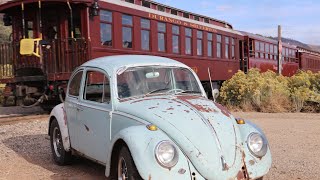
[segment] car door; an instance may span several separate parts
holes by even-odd
[[[104,71],[97,69],[92,68],[86,70],[83,92],[80,102],[78,106],[78,118],[81,124],[79,131],[79,137],[80,151],[89,157],[94,159],[103,164],[106,164],[107,151],[110,141],[110,121],[112,110],[112,106],[111,101],[109,79],[108,75]]]
[[[78,131],[79,125],[80,127],[80,122],[78,121],[77,106],[79,102],[79,96],[81,91],[81,87],[83,76],[83,69],[79,69],[79,70],[75,72],[73,76],[69,79],[71,79],[68,86],[66,99],[65,102],[65,106],[64,106],[67,118],[70,142],[71,142],[71,147],[74,149],[79,150]]]

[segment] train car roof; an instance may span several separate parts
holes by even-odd
[[[191,23],[199,25],[206,27],[209,27],[218,30],[235,34],[239,35],[243,35],[241,33],[233,29],[232,28],[231,24],[230,27],[224,27],[212,24],[199,21],[187,18],[180,16],[175,15],[157,10],[134,4],[125,1],[119,0],[99,0],[102,1],[113,4],[130,8],[138,10],[155,14],[175,19],[180,20]],[[149,2],[156,3],[152,1],[151,1]],[[185,11],[179,10],[180,11],[184,12]],[[193,16],[193,13],[189,13],[192,14]],[[168,7],[170,6],[165,6]],[[223,22],[225,21],[220,21]]]
[[[266,37],[259,35],[243,31],[238,31],[244,36],[248,36],[250,38],[266,42],[274,44],[277,44],[278,42],[278,41],[271,38]],[[285,43],[282,42],[282,46],[293,48],[295,48],[296,50],[297,46],[293,45],[292,45]]]
[[[185,13],[192,14],[190,15],[198,16],[203,18],[207,18],[214,21],[219,22],[223,24],[226,24],[231,27],[231,29],[233,28],[231,24],[225,21],[216,19],[214,18],[202,15],[187,11],[175,8],[176,7],[172,7],[161,3],[156,2],[152,0],[145,0],[150,2],[154,4],[155,4],[168,8],[179,11]]]
[[[109,73],[112,73],[119,70],[120,69],[123,71],[128,68],[130,67],[145,66],[157,66],[155,65],[163,66],[182,67],[190,69],[189,67],[184,64],[174,60],[168,58],[156,56],[144,55],[116,55],[112,56],[107,56],[94,59],[87,62],[80,66],[83,67],[97,67],[105,70]]]
[[[313,50],[310,48],[311,49],[299,46],[297,46],[299,52],[302,52],[311,54],[315,55],[320,56],[320,52],[318,51]]]

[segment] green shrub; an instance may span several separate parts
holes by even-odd
[[[320,73],[312,74],[314,73],[301,71],[291,77],[277,76],[277,74],[272,71],[268,71],[261,74],[258,69],[251,69],[246,75],[241,71],[237,72],[232,78],[224,82],[221,88],[221,93],[220,101],[227,106],[235,110],[240,109],[246,111],[273,112],[281,112],[296,111],[300,112],[308,104],[308,110],[317,108],[320,101],[320,81]]]

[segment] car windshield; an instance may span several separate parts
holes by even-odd
[[[201,94],[201,91],[199,87],[198,83],[193,74],[189,69],[178,67],[149,66],[147,67],[137,67],[129,68],[124,71],[117,76],[118,98],[126,98],[136,96],[146,96],[151,94],[168,93],[184,93]]]

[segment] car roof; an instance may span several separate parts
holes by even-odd
[[[174,60],[168,58],[156,56],[142,55],[116,55],[112,56],[107,56],[94,59],[87,62],[80,66],[83,67],[97,67],[103,69],[108,73],[112,73],[117,71],[120,69],[132,67],[143,66],[161,65],[166,66],[175,66],[189,68],[186,65]]]

